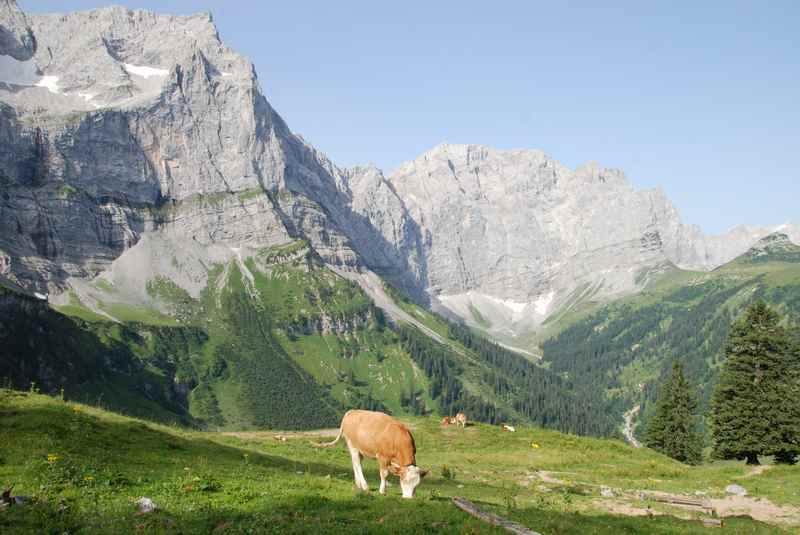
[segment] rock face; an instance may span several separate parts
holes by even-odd
[[[0,55],[7,55],[18,61],[24,61],[30,59],[36,51],[36,43],[24,13],[20,11],[14,0],[0,0],[0,19],[3,23],[0,27]]]
[[[573,172],[538,150],[500,151],[473,145],[442,145],[396,170],[389,182],[405,202],[423,237],[430,292],[445,306],[464,316],[471,306],[498,318],[506,308],[509,320],[542,320],[553,310],[563,292],[586,284],[607,295],[631,289],[643,270],[667,261],[665,240],[673,237],[679,224],[676,212],[660,190],[635,191],[620,172],[588,164]]]
[[[605,298],[639,289],[654,274],[674,266],[690,269],[711,269],[738,256],[770,229],[736,230],[726,236],[706,237],[695,227],[683,225],[676,210],[660,189],[636,191],[621,171],[588,163],[573,172],[538,150],[496,150],[480,145],[441,145],[396,170],[388,180],[403,200],[421,235],[428,289],[437,304],[479,325],[518,332],[531,328],[564,304],[586,298]]]
[[[264,98],[253,65],[221,42],[210,15],[172,16],[114,7],[79,13],[25,16],[12,0],[0,0],[0,277],[55,298],[101,275],[132,299],[147,300],[146,283],[153,276],[166,276],[196,296],[206,284],[209,265],[249,255],[260,249],[304,238],[330,267],[346,271],[372,270],[418,299],[501,333],[526,331],[571,302],[635,291],[656,273],[677,266],[708,270],[739,255],[772,230],[741,228],[721,237],[705,237],[695,228],[684,225],[661,190],[636,191],[620,172],[591,163],[572,171],[535,149],[503,151],[472,145],[442,145],[399,168],[388,180],[376,167],[339,168],[290,129]],[[796,240],[800,234],[793,226],[783,230]]]
[[[373,169],[341,170],[291,131],[263,97],[253,66],[222,43],[209,15],[169,16],[115,7],[87,12],[26,17],[8,0],[0,12],[4,52],[0,74],[0,179],[0,247],[10,258],[11,276],[34,290],[60,292],[73,283],[106,272],[115,261],[135,271],[145,265],[163,268],[157,256],[170,249],[193,256],[193,266],[235,256],[234,250],[250,251],[300,238],[307,239],[329,265],[352,268],[367,263],[419,284],[416,273],[403,268],[407,239],[395,239],[402,251],[383,241],[381,231],[402,233],[410,222],[380,173]],[[203,284],[187,274],[172,273],[182,284]],[[147,246],[139,246],[143,236],[154,236]],[[142,277],[133,277],[143,294]]]

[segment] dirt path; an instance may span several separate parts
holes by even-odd
[[[685,504],[664,502],[672,511],[668,513],[661,512],[645,507],[642,496],[657,496],[675,498],[680,498],[690,501],[704,502],[721,518],[733,516],[746,515],[756,520],[771,524],[781,524],[795,527],[800,526],[800,508],[786,505],[778,505],[765,498],[729,495],[723,498],[713,498],[698,500],[698,496],[675,494],[656,491],[623,492],[616,499],[594,500],[594,505],[611,513],[632,516],[668,514],[682,518],[693,518],[676,512],[681,509],[697,512],[703,509]]]
[[[536,472],[542,482],[552,484],[563,484],[565,482],[553,476],[553,472],[545,471],[540,470]]]
[[[642,444],[635,438],[633,431],[633,424],[635,416],[639,413],[640,406],[638,404],[624,414],[624,420],[625,422],[623,432],[626,440],[635,448],[641,448]]]
[[[748,515],[756,520],[768,523],[782,523],[794,526],[800,526],[800,508],[789,506],[776,505],[767,499],[748,496],[728,496],[724,498],[709,500],[720,517],[743,515]]]

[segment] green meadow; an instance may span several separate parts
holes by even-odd
[[[483,510],[517,521],[542,534],[593,533],[706,533],[701,520],[710,516],[698,508],[665,505],[651,498],[659,492],[711,500],[724,517],[723,533],[800,533],[800,467],[767,465],[757,470],[735,461],[688,467],[648,450],[637,450],[617,440],[586,438],[522,426],[514,434],[486,424],[442,428],[434,418],[406,418],[416,438],[418,464],[431,470],[413,500],[403,500],[395,479],[386,497],[377,494],[378,475],[375,461],[365,460],[366,476],[372,490],[368,493],[355,491],[348,454],[341,443],[332,449],[316,449],[310,442],[330,439],[330,433],[263,431],[222,433],[194,431],[152,423],[33,392],[0,390],[0,485],[14,487],[13,494],[29,496],[27,504],[0,509],[0,533],[490,533],[504,532],[466,514],[450,503],[453,496],[467,497]],[[746,487],[750,496],[734,504],[723,489],[733,482]],[[153,513],[138,514],[135,500],[150,497],[159,508]],[[604,486],[615,496],[600,496]]]

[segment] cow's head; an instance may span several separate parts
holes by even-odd
[[[390,467],[391,472],[399,477],[403,498],[413,498],[416,488],[429,471],[423,470],[414,465],[410,465],[403,467],[393,462]]]

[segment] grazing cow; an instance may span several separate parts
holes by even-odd
[[[502,424],[502,430],[504,431],[511,432],[515,432],[515,427],[507,424]]]
[[[335,445],[343,435],[351,455],[356,486],[361,490],[368,491],[368,485],[364,477],[361,465],[362,456],[378,459],[381,480],[380,493],[386,495],[387,477],[390,472],[399,477],[403,498],[413,498],[416,488],[422,479],[429,472],[416,466],[415,456],[416,450],[413,437],[407,427],[397,420],[383,413],[361,410],[351,410],[344,415],[336,439],[329,443],[315,444],[319,447],[329,447]]]
[[[467,418],[465,414],[460,412],[456,414],[455,419],[455,423],[459,425],[463,428],[466,427],[467,422]]]

